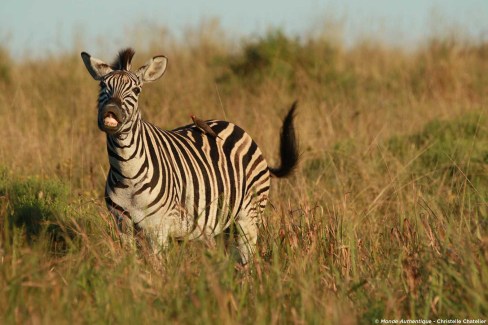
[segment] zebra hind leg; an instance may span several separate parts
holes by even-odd
[[[241,260],[241,264],[244,265],[248,264],[251,260],[256,250],[257,237],[258,233],[258,229],[261,217],[267,202],[267,196],[265,195],[258,199],[255,197],[250,201],[254,203],[248,205],[248,208],[239,213],[235,223],[236,223],[237,237],[237,248],[239,252]]]
[[[254,256],[257,239],[258,227],[256,223],[257,219],[247,216],[243,218],[242,217],[236,222],[237,238],[237,247],[240,257],[240,264],[244,265],[248,264],[252,259],[253,254]]]
[[[247,197],[247,200],[245,200],[244,209],[238,214],[235,222],[237,230],[237,246],[241,259],[241,264],[246,265],[251,261],[256,250],[256,244],[258,237],[258,230],[264,210],[268,201],[268,192],[266,191],[257,196],[253,193]]]

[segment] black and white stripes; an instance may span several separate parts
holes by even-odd
[[[170,237],[194,239],[212,237],[220,233],[234,224],[238,230],[238,246],[243,264],[248,262],[255,246],[260,216],[267,203],[271,175],[282,177],[288,175],[297,164],[298,157],[293,125],[294,105],[285,119],[281,136],[281,167],[275,169],[269,168],[258,146],[245,131],[230,122],[213,120],[206,122],[219,137],[208,136],[193,124],[170,131],[163,130],[141,119],[138,107],[138,97],[144,83],[156,80],[164,74],[167,60],[164,56],[156,56],[134,72],[129,71],[132,57],[134,53],[130,48],[120,52],[115,62],[110,65],[83,52],[82,59],[93,78],[100,81],[100,92],[98,104],[98,124],[100,129],[107,133],[107,148],[110,165],[106,186],[106,200],[109,208],[118,220],[127,219],[145,232],[155,252],[165,247]]]

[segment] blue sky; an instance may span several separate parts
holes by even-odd
[[[148,26],[164,26],[176,37],[182,37],[184,30],[190,27],[197,28],[202,21],[217,18],[222,28],[232,37],[262,34],[272,27],[278,27],[293,35],[307,35],[324,27],[324,21],[340,21],[345,42],[352,43],[364,37],[373,37],[393,44],[410,46],[434,33],[448,29],[467,35],[476,40],[488,40],[488,0],[291,0],[252,0],[242,1],[208,0],[181,0],[172,2],[157,0],[134,1],[122,0],[0,0],[0,42],[16,56],[22,57],[56,53],[60,51],[78,50],[81,46],[96,52],[102,47],[106,50],[114,50],[127,45],[126,33],[139,27],[149,32]]]

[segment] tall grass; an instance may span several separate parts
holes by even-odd
[[[161,81],[145,87],[139,103],[145,119],[169,129],[188,123],[190,113],[203,117],[228,119],[244,127],[260,145],[271,165],[276,164],[278,135],[281,119],[293,100],[299,99],[297,127],[303,153],[299,170],[289,180],[272,182],[271,204],[265,212],[254,263],[246,271],[238,270],[219,239],[216,245],[193,242],[174,243],[159,260],[142,248],[122,246],[102,199],[108,165],[104,137],[96,128],[96,106],[97,86],[85,70],[78,53],[16,63],[5,50],[0,51],[0,153],[2,166],[0,188],[0,322],[9,323],[262,323],[366,324],[378,319],[415,319],[484,318],[488,313],[488,169],[487,88],[488,46],[445,37],[432,39],[408,52],[370,41],[346,49],[338,42],[324,38],[294,39],[276,30],[262,37],[242,41],[238,49],[225,42],[221,32],[199,34],[187,45],[170,41],[165,49],[155,47],[136,54],[135,67],[160,51],[169,57],[169,69]]]

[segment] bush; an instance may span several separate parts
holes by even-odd
[[[7,50],[1,47],[0,48],[0,84],[5,83],[7,84],[11,82],[11,65],[13,64],[9,54],[8,54]]]
[[[2,180],[0,183],[0,197],[4,198],[7,207],[5,212],[10,229],[13,227],[20,228],[24,231],[29,243],[40,235],[43,229],[51,233],[55,232],[57,222],[66,212],[68,208],[69,191],[65,185],[55,180],[48,180],[32,177],[22,180],[11,177],[6,169],[1,169]]]
[[[351,73],[347,71],[339,71],[336,62],[339,49],[323,40],[318,41],[312,40],[301,41],[297,38],[288,37],[280,30],[273,30],[257,40],[248,41],[240,52],[217,60],[226,71],[216,80],[222,83],[232,81],[240,83],[247,89],[254,89],[262,84],[266,80],[280,80],[292,88],[297,87],[297,76],[304,72],[310,79],[326,84],[347,84],[342,86],[350,86]]]
[[[426,180],[427,189],[432,181],[443,179],[450,182],[453,189],[458,189],[468,183],[480,197],[485,197],[488,192],[488,179],[486,175],[486,165],[488,161],[488,141],[487,116],[479,113],[467,113],[454,120],[446,121],[434,120],[426,124],[423,130],[415,135],[394,137],[387,142],[387,146],[391,153],[406,162],[411,159],[421,151],[425,150],[413,163],[412,170],[415,178],[430,173]]]

